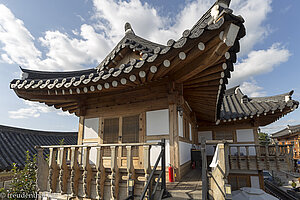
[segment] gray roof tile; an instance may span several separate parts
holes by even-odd
[[[10,170],[13,163],[17,163],[18,166],[23,167],[25,163],[25,154],[28,149],[31,156],[36,153],[35,146],[48,145],[57,145],[61,139],[65,139],[65,144],[72,145],[77,144],[77,132],[59,132],[41,131],[24,129],[5,126],[0,125],[0,171],[5,170]],[[46,155],[46,152],[43,153]]]

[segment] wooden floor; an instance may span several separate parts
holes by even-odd
[[[173,196],[170,198],[166,198],[169,200],[173,199],[175,200],[194,199],[202,199],[201,194],[202,196],[202,189],[201,174],[201,170],[199,169],[192,169],[194,170],[190,170],[190,172],[183,177],[180,182],[168,183],[167,184],[167,188],[168,192]]]

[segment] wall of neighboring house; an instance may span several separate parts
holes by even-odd
[[[201,144],[201,137],[203,137],[207,140],[232,140],[235,146],[240,146],[240,155],[246,155],[246,148],[242,145],[253,144],[259,144],[258,139],[257,128],[247,124],[237,124],[235,125],[221,125],[213,127],[199,127],[197,135],[198,143]],[[229,182],[232,186],[232,190],[235,190],[241,187],[256,187],[263,188],[263,176],[261,171],[253,170],[246,170],[242,171],[236,170],[235,171],[231,171],[228,178]],[[208,163],[209,165],[211,160],[214,153],[214,145],[207,145],[206,150],[208,157]],[[256,156],[255,148],[254,146],[249,148],[249,155]],[[237,147],[231,147],[231,155],[237,155]]]
[[[297,133],[291,136],[287,136],[282,138],[278,138],[276,139],[279,143],[281,145],[288,145],[293,144],[294,146],[294,150],[293,148],[294,154],[294,156],[293,156],[295,160],[296,160],[300,159],[300,142],[299,144],[300,138],[300,133]]]

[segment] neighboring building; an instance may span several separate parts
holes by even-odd
[[[198,140],[200,144],[200,137],[205,136],[206,140],[232,140],[235,145],[229,145],[232,156],[237,155],[239,146],[241,158],[239,162],[243,160],[246,161],[248,156],[258,155],[257,149],[257,145],[259,145],[258,136],[258,127],[267,125],[277,120],[298,107],[299,103],[300,102],[292,100],[293,91],[279,95],[267,97],[248,97],[247,95],[243,94],[239,87],[235,87],[225,91],[221,111],[221,119],[218,125],[201,124],[198,128]],[[229,176],[229,182],[231,185],[233,190],[243,187],[258,187],[263,188],[264,183],[263,182],[262,169],[269,170],[267,165],[263,166],[258,166],[261,164],[259,160],[249,160],[253,163],[247,163],[248,166],[242,166],[241,163],[230,163],[238,165],[232,166]],[[214,154],[214,149],[211,145],[207,147],[207,154],[211,156]],[[287,165],[282,165],[283,170]],[[249,166],[251,164],[258,165],[256,166]]]
[[[25,164],[26,158],[26,151],[29,151],[30,157],[37,153],[35,146],[48,145],[58,145],[62,141],[67,145],[72,145],[77,144],[77,132],[66,132],[44,131],[32,130],[12,127],[0,125],[0,188],[4,186],[4,181],[10,180],[12,176],[10,172],[14,163],[16,163],[18,167],[23,168]],[[45,157],[49,152],[47,149],[44,153]]]
[[[291,99],[291,93],[272,97],[258,98],[249,98],[243,94],[238,87],[226,91],[226,87],[240,48],[239,40],[246,35],[242,17],[233,15],[229,6],[230,0],[218,0],[191,29],[183,32],[182,37],[177,40],[170,39],[166,45],[157,44],[137,36],[134,32],[129,23],[125,23],[125,35],[98,67],[86,70],[69,72],[46,72],[23,69],[23,78],[11,82],[10,86],[20,98],[39,102],[72,113],[79,117],[78,146],[47,146],[41,148],[50,149],[50,158],[49,165],[43,164],[40,169],[48,174],[38,173],[42,178],[38,179],[40,191],[48,191],[48,195],[62,194],[64,198],[75,196],[90,198],[119,199],[127,198],[133,185],[135,195],[141,195],[150,175],[152,169],[161,150],[156,144],[162,139],[166,139],[166,165],[170,164],[174,167],[177,181],[191,169],[191,148],[201,143],[201,138],[207,140],[201,145],[210,144],[208,140],[233,140],[234,144],[229,145],[229,156],[227,150],[228,144],[218,146],[218,153],[209,150],[214,147],[207,146],[207,155],[219,155],[217,165],[212,171],[212,177],[218,179],[211,187],[219,186],[212,192],[215,199],[225,198],[225,184],[229,181],[234,189],[244,186],[262,187],[261,170],[267,168],[272,169],[289,168],[289,157],[284,154],[275,156],[276,162],[270,158],[267,148],[264,153],[259,151],[261,147],[252,146],[257,142],[257,128],[275,121],[279,118],[297,108],[298,102]]]
[[[287,127],[275,133],[271,134],[271,138],[273,139],[281,145],[286,145],[290,144],[293,145],[293,152],[294,152],[293,156],[295,160],[296,160],[300,159],[300,143],[299,145],[300,139],[300,125],[296,125],[292,126],[291,125],[287,125]]]

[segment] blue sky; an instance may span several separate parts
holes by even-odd
[[[25,68],[41,70],[60,71],[84,69],[97,66],[105,56],[124,34],[124,25],[127,21],[131,23],[136,34],[156,42],[166,44],[167,40],[179,38],[184,30],[190,28],[214,2],[214,0],[151,0],[130,0],[124,1],[102,0],[63,1],[59,0],[46,1],[30,0],[25,1],[11,0],[0,0],[0,88],[2,92],[2,98],[0,98],[0,124],[34,129],[49,130],[64,130],[69,131],[78,129],[78,118],[58,110],[37,103],[27,102],[17,97],[13,91],[9,89],[9,81],[20,76],[19,65]],[[228,87],[240,85],[243,92],[249,96],[266,96],[284,93],[294,89],[293,99],[300,100],[300,81],[299,76],[300,70],[298,66],[300,56],[298,52],[300,47],[298,15],[299,0],[278,1],[274,0],[232,0],[231,7],[236,15],[242,15],[246,21],[247,36],[241,41],[241,50],[238,61]],[[300,123],[300,111],[296,110],[275,123],[261,129],[271,133],[286,126]]]

